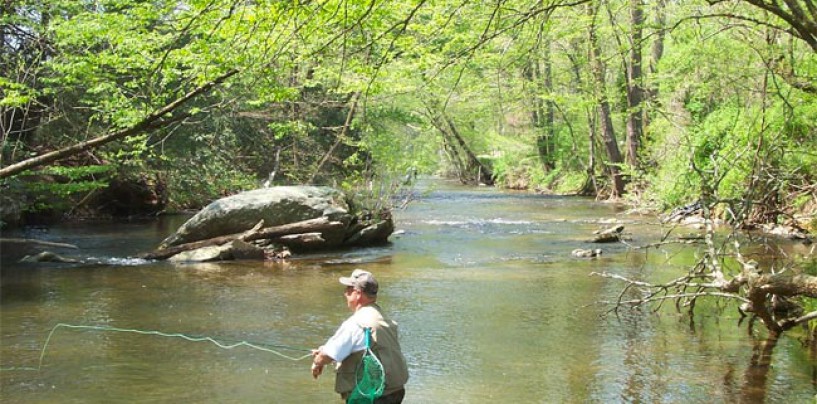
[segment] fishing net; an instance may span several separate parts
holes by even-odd
[[[365,328],[365,344],[366,348],[361,361],[356,370],[356,385],[347,399],[347,404],[370,404],[382,395],[385,385],[385,372],[382,364],[371,349],[371,328]]]

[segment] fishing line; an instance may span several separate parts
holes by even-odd
[[[57,330],[62,327],[72,329],[134,333],[144,335],[150,335],[175,338],[179,338],[193,342],[210,342],[222,349],[232,349],[242,346],[270,353],[289,360],[298,361],[308,358],[312,356],[311,350],[303,348],[281,345],[275,345],[238,340],[217,339],[209,336],[196,336],[179,333],[169,333],[152,330],[129,329],[110,326],[82,325],[74,325],[63,323],[58,323],[50,331],[41,351],[37,367],[20,367],[0,368],[0,371],[22,370],[39,371],[42,367],[44,358],[48,347],[52,337]],[[270,347],[278,348],[282,350],[310,352],[302,356],[290,356]]]

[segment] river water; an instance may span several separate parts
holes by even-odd
[[[656,313],[623,311],[617,316],[603,316],[610,308],[598,302],[617,298],[622,284],[589,274],[603,271],[646,279],[667,279],[678,275],[696,259],[694,248],[669,246],[660,250],[629,250],[621,244],[603,246],[604,254],[598,259],[577,259],[570,256],[572,249],[592,246],[585,243],[593,231],[617,221],[624,224],[633,244],[656,242],[665,230],[652,218],[624,214],[618,206],[578,198],[534,195],[432,181],[422,185],[417,201],[395,214],[398,230],[389,246],[300,257],[285,263],[240,262],[178,265],[123,259],[151,249],[180,224],[181,217],[140,224],[65,226],[3,234],[77,244],[81,255],[100,259],[104,264],[26,266],[4,263],[0,304],[0,394],[4,403],[62,403],[111,402],[302,403],[337,402],[331,370],[315,382],[309,374],[310,360],[294,360],[244,346],[224,350],[211,343],[137,333],[58,327],[42,350],[50,331],[59,323],[212,337],[224,342],[249,341],[294,358],[321,344],[348,315],[337,278],[358,267],[373,271],[381,283],[380,304],[400,323],[402,344],[411,372],[405,403],[574,402],[710,403],[715,402],[814,402],[817,391],[817,362],[794,333],[779,340],[769,366],[752,365],[754,355],[760,352],[762,340],[748,332],[731,303],[699,311],[692,321],[668,307]]]

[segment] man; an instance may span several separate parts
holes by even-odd
[[[408,369],[399,345],[397,324],[384,316],[380,307],[376,304],[378,288],[378,284],[372,273],[356,268],[349,277],[340,277],[339,282],[347,287],[344,293],[348,307],[354,314],[347,319],[324,345],[313,351],[312,375],[315,379],[322,374],[324,366],[333,362],[337,363],[335,390],[346,401],[356,384],[355,371],[365,352],[365,328],[372,328],[371,349],[381,362],[385,372],[385,387],[382,396],[374,402],[380,404],[401,403],[405,394],[404,386],[408,379]]]

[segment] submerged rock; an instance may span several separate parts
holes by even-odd
[[[601,249],[574,249],[571,254],[573,256],[579,258],[591,258],[599,256],[603,253]]]

